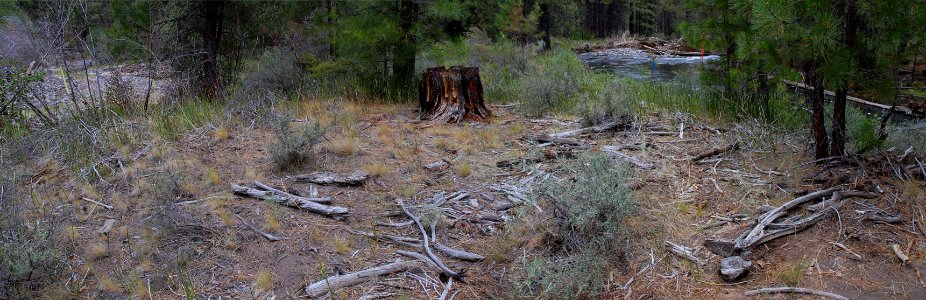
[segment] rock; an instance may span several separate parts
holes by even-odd
[[[731,257],[734,253],[734,241],[728,240],[712,239],[708,239],[703,242],[703,246],[713,253],[717,255],[725,257]]]
[[[746,260],[739,256],[733,256],[722,259],[720,263],[720,269],[719,271],[721,276],[725,281],[730,282],[735,281],[745,276],[748,272],[749,268],[752,264],[751,261]]]
[[[426,169],[431,170],[443,170],[447,168],[449,166],[447,162],[443,160],[441,160],[436,162],[430,163],[424,166]]]
[[[104,223],[102,227],[96,231],[100,234],[105,234],[111,231],[112,228],[115,222],[115,220],[113,219],[107,219]]]

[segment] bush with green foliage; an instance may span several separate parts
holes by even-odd
[[[18,192],[15,182],[16,178],[22,174],[15,171],[0,173],[0,229],[3,233],[0,237],[0,298],[9,299],[23,299],[39,296],[34,293],[57,279],[64,264],[62,250],[56,241],[60,237],[62,220],[70,214],[68,209],[57,209],[53,212],[51,207],[33,207],[39,201],[34,193],[30,195],[33,199],[27,200],[26,196]],[[10,170],[10,166],[3,165],[5,170]]]
[[[294,130],[291,126],[292,118],[288,116],[280,116],[274,129],[278,141],[268,146],[269,157],[276,169],[284,171],[297,169],[313,161],[314,153],[314,146],[321,141],[326,130],[320,123],[316,122],[301,130]]]
[[[622,164],[617,164],[608,156],[598,153],[584,153],[575,161],[567,164],[570,178],[563,182],[547,182],[534,194],[537,198],[549,201],[557,218],[559,236],[562,240],[559,249],[552,249],[551,253],[523,259],[514,284],[517,293],[533,298],[558,299],[593,297],[600,293],[609,270],[617,268],[623,259],[622,242],[627,237],[621,221],[635,209],[628,184],[628,168]]]
[[[227,110],[236,115],[252,119],[263,119],[267,118],[273,107],[301,89],[303,82],[303,71],[299,66],[298,59],[293,52],[279,48],[272,48],[267,50],[257,59],[249,63],[239,77],[238,85],[230,91],[230,95],[227,100]]]

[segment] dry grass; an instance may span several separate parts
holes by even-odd
[[[334,239],[334,249],[336,253],[343,255],[348,254],[352,249],[352,244],[351,239],[347,238],[338,237]]]
[[[221,184],[221,180],[216,170],[212,169],[209,169],[207,173],[208,182],[210,185],[217,186]]]
[[[384,163],[380,162],[374,162],[366,164],[363,168],[363,170],[372,176],[380,177],[387,174],[390,170],[389,166]]]
[[[361,152],[362,148],[359,138],[352,136],[343,136],[331,140],[327,148],[330,152],[335,154],[339,156],[350,156],[358,154]]]
[[[98,242],[90,245],[87,250],[88,253],[93,260],[97,260],[109,255],[109,251],[107,245],[102,242]]]
[[[263,226],[265,230],[272,232],[278,231],[281,227],[280,222],[275,213],[271,212],[265,214],[265,219],[264,226]]]
[[[268,291],[272,288],[274,279],[274,274],[266,270],[260,270],[256,275],[254,281],[254,285],[255,289],[262,291]]]
[[[463,177],[467,177],[471,176],[473,172],[473,168],[471,164],[465,162],[463,163],[457,164],[456,171],[459,176]]]
[[[784,262],[774,271],[770,275],[773,280],[781,284],[788,286],[800,286],[802,280],[805,272],[808,267],[808,263],[802,260],[803,261],[791,262]]]
[[[99,288],[104,291],[115,293],[122,293],[123,289],[121,285],[117,282],[108,276],[102,275],[99,279]]]
[[[238,223],[237,222],[237,221],[224,207],[220,206],[221,207],[217,207],[213,210],[213,214],[222,221],[223,225],[227,227],[231,227]]]
[[[229,139],[230,136],[228,130],[224,126],[220,126],[213,131],[213,136],[216,140],[220,141],[224,141],[228,139]]]

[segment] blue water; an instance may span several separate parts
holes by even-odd
[[[579,58],[593,70],[609,72],[641,80],[649,80],[659,82],[681,82],[697,84],[702,67],[708,62],[721,59],[716,55],[708,55],[703,58],[696,57],[653,56],[612,54],[603,52],[579,54]]]

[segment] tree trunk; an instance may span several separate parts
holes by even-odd
[[[221,41],[222,33],[223,9],[225,5],[225,1],[207,1],[202,4],[203,9],[204,25],[201,33],[204,43],[205,59],[203,62],[203,72],[202,91],[206,97],[213,99],[218,96],[220,88],[220,83],[217,64],[219,45]]]
[[[842,156],[845,152],[846,117],[845,113],[848,89],[848,81],[837,89],[835,94],[834,105],[832,136],[832,142],[830,152],[830,156]],[[850,51],[854,51],[854,45],[856,26],[856,18],[855,5],[852,0],[842,0],[837,7],[839,14],[843,14],[844,23],[842,40],[843,46]]]
[[[764,69],[760,69],[758,72],[759,88],[759,96],[762,102],[763,108],[763,113],[765,118],[768,123],[773,121],[772,111],[770,103],[770,90],[768,76]]]
[[[392,59],[394,90],[399,90],[411,85],[414,80],[415,58],[417,49],[416,36],[414,27],[417,22],[418,14],[418,5],[416,1],[408,0],[398,2],[398,12],[400,20],[400,29],[402,35],[397,44],[393,49]]]
[[[543,35],[543,40],[544,44],[542,50],[543,51],[549,50],[551,47],[551,36],[552,24],[550,6],[545,2],[541,2],[540,7],[541,15],[539,21],[539,28]]]
[[[480,121],[485,121],[491,116],[484,103],[483,90],[478,67],[470,67],[454,66],[448,69],[443,66],[428,68],[422,75],[422,79],[418,86],[418,95],[420,106],[420,119],[432,120],[450,123],[458,123],[465,119]]]
[[[828,141],[826,129],[824,121],[824,102],[825,98],[822,74],[819,74],[816,67],[805,66],[805,78],[806,84],[813,87],[811,99],[812,105],[812,131],[815,147],[815,159],[821,159],[827,157],[828,153]]]

